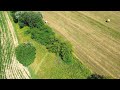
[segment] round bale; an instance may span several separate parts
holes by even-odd
[[[47,19],[45,22],[46,23],[48,23]]]
[[[110,22],[110,19],[107,19],[106,22]]]
[[[110,22],[110,19],[107,19],[108,22]]]

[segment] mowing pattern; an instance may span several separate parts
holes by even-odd
[[[25,67],[16,60],[15,53],[15,49],[14,51],[15,47],[19,44],[18,43],[16,36],[14,32],[14,29],[10,20],[8,16],[7,12],[2,12],[1,10],[0,15],[0,32],[1,30],[0,34],[1,42],[0,47],[1,51],[0,56],[0,78],[5,79],[28,79],[32,77],[30,76],[29,72],[26,67]]]
[[[120,24],[119,26],[120,20],[120,12],[43,12],[43,17],[44,15],[45,20],[47,20],[49,25],[53,28],[55,29],[55,31],[59,33],[65,37],[73,44],[74,48],[74,52],[77,57],[87,66],[90,68],[91,68],[92,71],[102,75],[110,76],[116,78],[120,78]],[[105,22],[109,17],[111,20],[111,22],[107,23]]]

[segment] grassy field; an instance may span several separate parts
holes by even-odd
[[[48,25],[51,26],[54,30],[54,31],[68,39],[72,44],[74,49],[74,53],[82,62],[83,63],[94,72],[102,75],[109,76],[115,78],[120,78],[120,24],[119,26],[120,20],[120,12],[96,12],[90,11],[92,12],[88,12],[82,11],[84,12],[78,11],[65,12],[51,11],[44,11],[42,12],[44,19],[48,21]],[[105,22],[109,17],[111,20],[109,23]]]
[[[16,34],[18,38],[19,44],[25,42],[29,42],[33,43],[33,44],[35,47],[37,51],[36,52],[36,57],[34,63],[33,63],[28,67],[30,72],[31,72],[32,78],[50,79],[63,79],[68,78],[70,79],[75,78],[79,78],[84,79],[88,77],[91,73],[91,71],[86,68],[81,62],[80,64],[80,61],[76,59],[72,64],[67,64],[63,62],[62,61],[62,60],[53,53],[49,53],[45,47],[45,46],[42,45],[31,39],[30,36],[25,34],[25,31],[29,29],[29,27],[25,27],[21,29],[19,28],[18,24],[13,23],[12,18],[11,20],[14,26]]]

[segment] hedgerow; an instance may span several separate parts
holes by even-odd
[[[42,15],[39,14],[35,12],[25,12],[18,14],[20,13],[16,12],[17,13],[16,16],[18,20],[18,23],[21,29],[22,28],[25,26],[29,26],[30,28],[31,29],[27,31],[26,34],[31,34],[31,38],[35,40],[40,43],[40,44],[45,45],[49,52],[55,53],[57,55],[65,62],[71,62],[73,58],[72,52],[72,48],[70,44],[68,43],[70,42],[65,42],[64,40],[64,42],[55,36],[55,34],[52,29],[53,28],[48,27],[50,26],[45,25],[44,21],[43,23]]]

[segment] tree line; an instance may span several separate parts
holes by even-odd
[[[31,34],[31,38],[40,43],[41,44],[46,46],[46,49],[48,49],[48,51],[54,53],[62,59],[63,61],[68,63],[72,61],[73,59],[72,49],[72,45],[67,41],[64,41],[64,40],[57,37],[56,36],[52,29],[53,28],[51,28],[47,25],[44,23],[42,14],[40,12],[24,11],[11,11],[11,15],[13,19],[14,22],[19,24],[19,27],[22,28],[25,26],[31,27],[30,28],[30,30],[27,30],[26,34]]]

